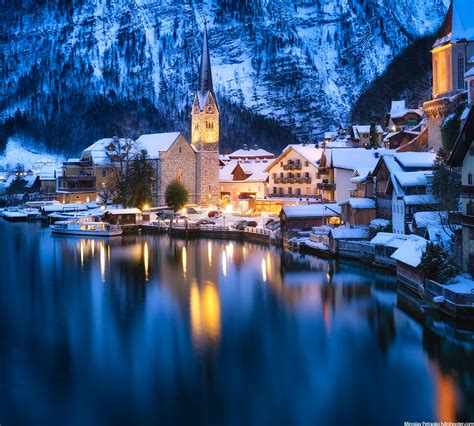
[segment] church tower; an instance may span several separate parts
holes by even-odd
[[[212,74],[208,44],[207,25],[205,24],[201,59],[198,91],[196,92],[192,106],[191,119],[191,142],[197,153],[196,170],[196,202],[204,205],[215,204],[219,201],[219,109],[216,97],[213,88]]]

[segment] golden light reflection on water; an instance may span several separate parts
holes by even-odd
[[[211,241],[208,241],[208,262],[210,268],[212,265],[212,245]]]
[[[102,282],[106,283],[105,282],[105,277],[106,259],[105,248],[104,243],[99,243],[100,257],[100,262],[101,278]]]
[[[91,253],[93,259],[95,255],[95,240],[91,240]]]
[[[184,245],[182,248],[182,265],[184,277],[186,277],[187,271],[187,253],[186,248]]]
[[[217,289],[214,284],[208,281],[201,289],[197,283],[193,281],[190,287],[190,314],[191,328],[193,344],[199,348],[206,345],[215,345],[219,342],[221,335],[221,311],[219,294]]]
[[[262,274],[262,278],[263,282],[266,282],[267,280],[267,269],[266,260],[264,259],[262,259],[261,266]]]
[[[148,281],[149,279],[149,253],[148,242],[145,242],[143,248],[143,256],[144,268],[145,280]]]
[[[81,269],[83,268],[84,264],[84,241],[85,240],[81,239],[80,244],[80,255]]]
[[[455,422],[457,417],[456,415],[458,406],[458,392],[454,381],[452,377],[445,375],[440,371],[438,366],[434,364],[431,364],[431,368],[434,373],[436,387],[434,404],[436,409],[437,420],[443,422]]]
[[[222,268],[223,276],[226,277],[227,277],[227,259],[226,252],[227,251],[223,250],[222,255]]]

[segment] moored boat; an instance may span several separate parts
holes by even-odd
[[[94,222],[74,218],[66,221],[58,221],[50,226],[52,233],[57,234],[69,235],[106,237],[118,236],[122,235],[123,231],[119,226],[115,226],[105,222]]]

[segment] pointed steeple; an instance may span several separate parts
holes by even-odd
[[[213,92],[213,86],[211,64],[209,50],[208,41],[207,26],[207,22],[205,19],[204,23],[204,27],[203,44],[202,50],[200,70],[199,91],[202,93]]]

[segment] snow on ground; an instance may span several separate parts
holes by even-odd
[[[474,293],[474,281],[469,274],[462,274],[464,275],[459,275],[453,278],[446,286],[446,288],[454,292],[459,293],[466,294],[470,294]]]
[[[63,156],[58,156],[29,147],[30,142],[19,139],[10,138],[7,143],[5,150],[0,156],[0,168],[9,169],[14,169],[17,164],[21,164],[27,169],[41,168],[41,165],[60,165],[64,160]]]

